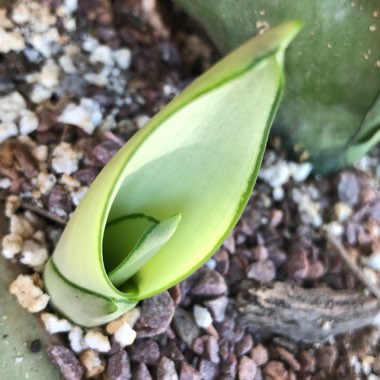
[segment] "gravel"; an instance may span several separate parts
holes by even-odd
[[[139,308],[111,329],[102,327],[94,331],[66,325],[58,314],[51,321],[50,332],[67,330],[67,346],[48,347],[48,353],[66,379],[81,379],[86,371],[79,357],[89,370],[96,371],[95,379],[121,380],[128,379],[284,379],[367,378],[371,380],[380,375],[379,328],[345,335],[323,345],[300,346],[286,343],[259,330],[251,335],[240,326],[234,301],[240,282],[247,278],[270,285],[272,281],[284,281],[307,287],[330,286],[337,289],[363,288],[331,252],[323,233],[328,230],[339,237],[356,262],[373,281],[380,285],[379,244],[380,203],[379,182],[379,150],[364,158],[353,168],[342,171],[336,178],[314,178],[309,163],[296,163],[288,160],[269,142],[257,184],[241,221],[208,263],[193,275],[168,291],[142,302]],[[191,80],[210,65],[217,55],[187,17],[163,4],[165,18],[154,6],[154,2],[136,1],[45,0],[41,2],[21,0],[11,5],[7,12],[0,10],[0,32],[2,60],[0,66],[0,196],[8,201],[9,233],[4,237],[2,254],[32,273],[16,280],[12,290],[26,308],[33,312],[56,313],[49,305],[40,277],[36,275],[56,244],[65,222],[101,169],[130,137]],[[36,352],[42,349],[35,342],[30,348]],[[34,293],[25,299],[23,293]],[[31,204],[34,211],[26,211]]]

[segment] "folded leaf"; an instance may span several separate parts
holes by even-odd
[[[158,293],[178,282],[202,265],[217,249],[236,224],[250,196],[261,162],[271,124],[278,107],[283,88],[283,57],[286,46],[301,28],[298,22],[288,22],[259,37],[249,41],[233,52],[195,81],[158,114],[123,147],[107,165],[92,184],[68,224],[45,271],[45,283],[55,306],[76,323],[86,326],[92,326],[113,319],[140,300]],[[136,218],[136,226],[132,225],[133,214]]]

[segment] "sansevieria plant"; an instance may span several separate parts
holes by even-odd
[[[261,162],[271,124],[279,104],[284,85],[283,70],[284,50],[300,29],[299,22],[287,22],[254,39],[250,40],[227,56],[194,82],[161,111],[120,150],[106,166],[91,186],[67,225],[44,271],[44,279],[54,307],[78,324],[89,327],[105,323],[117,317],[142,300],[174,285],[195,270],[214,253],[238,221],[250,196]]]

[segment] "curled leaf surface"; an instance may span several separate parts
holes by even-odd
[[[283,90],[283,57],[286,46],[301,28],[298,22],[288,22],[257,38],[250,40],[217,64],[193,83],[158,114],[117,153],[92,184],[67,226],[45,271],[46,285],[55,306],[76,323],[87,326],[103,323],[115,318],[140,300],[154,295],[178,282],[195,270],[215,252],[237,222],[248,200],[258,173],[270,128]]]

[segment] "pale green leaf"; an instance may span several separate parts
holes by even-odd
[[[68,317],[85,326],[92,326],[121,313],[127,302],[137,301],[158,293],[180,281],[205,262],[218,248],[237,222],[250,196],[261,162],[271,124],[278,106],[283,88],[283,74],[282,69],[284,49],[300,28],[297,22],[288,22],[244,44],[195,81],[158,114],[123,147],[107,165],[91,186],[69,222],[56,248],[50,264],[45,272],[45,280],[54,304]],[[132,227],[128,216],[135,214],[148,215],[152,220],[140,220],[141,224]],[[74,296],[85,299],[81,305],[70,303],[69,299]],[[108,232],[114,237],[105,238]],[[123,285],[114,286],[113,282]],[[128,281],[123,281],[133,274]]]

